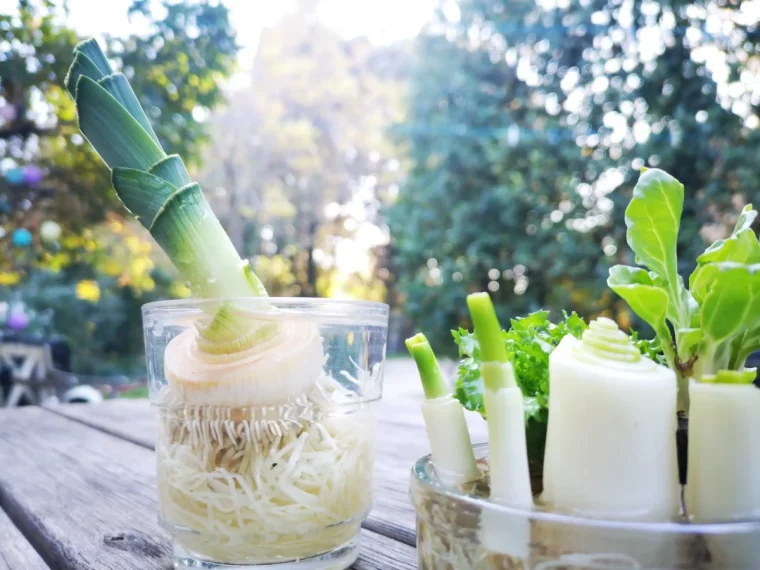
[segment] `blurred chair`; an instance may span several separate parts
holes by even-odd
[[[100,377],[82,377],[56,367],[54,361],[54,352],[58,360],[68,363],[68,348],[63,343],[32,339],[13,338],[0,340],[0,363],[7,373],[7,386],[5,391],[0,385],[0,403],[9,408],[25,404],[38,405],[61,401],[69,403],[80,402],[93,403],[102,401],[103,397],[100,391],[88,384],[100,384],[105,380]],[[7,397],[2,393],[7,390]]]
[[[49,345],[44,344],[17,342],[2,342],[0,346],[0,362],[8,369],[10,376],[10,389],[5,402],[5,407],[15,407],[25,401],[31,404],[40,404],[55,395],[55,391],[47,382],[47,370],[52,367],[52,359]]]

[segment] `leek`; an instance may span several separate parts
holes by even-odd
[[[266,290],[246,260],[241,259],[198,185],[192,181],[181,157],[165,153],[126,77],[114,71],[95,40],[88,40],[75,47],[73,61],[65,80],[66,86],[75,100],[80,129],[112,172],[112,183],[123,204],[151,234],[198,296],[226,300],[214,305],[215,315],[199,320],[195,330],[188,329],[171,341],[166,352],[166,377],[171,387],[186,403],[214,405],[261,405],[278,404],[308,392],[317,382],[321,374],[324,357],[317,324],[300,319],[274,319],[268,315],[273,311],[268,302],[258,306],[258,312],[244,310],[234,298],[267,297]]]
[[[199,186],[191,183],[189,175],[180,157],[166,155],[126,77],[114,72],[96,41],[88,40],[76,46],[74,59],[66,79],[67,88],[75,98],[80,130],[112,171],[112,182],[121,201],[151,233],[181,273],[202,297],[227,297],[266,296],[266,291],[247,263],[239,257],[227,235],[211,210]]]
[[[485,385],[484,404],[488,422],[489,444],[490,495],[493,500],[515,507],[529,507],[533,505],[528,464],[525,431],[523,396],[516,382],[511,364],[508,360],[500,326],[491,300],[487,293],[476,293],[468,296],[467,302],[474,325],[475,334],[480,346],[483,362],[481,370]]]
[[[418,368],[425,396],[421,406],[430,445],[433,463],[441,480],[452,486],[474,480],[480,477],[481,473],[476,464],[462,405],[452,395],[447,387],[432,348],[423,334],[420,333],[406,340],[406,345]]]

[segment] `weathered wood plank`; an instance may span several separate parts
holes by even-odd
[[[418,561],[416,548],[363,528],[362,533],[362,548],[358,561],[352,566],[352,570],[415,570],[418,566]]]
[[[155,460],[151,450],[37,407],[0,412],[0,456],[5,460],[0,471],[0,506],[9,513],[51,567],[76,570],[166,569],[171,567],[169,536],[158,526],[155,481]],[[362,536],[362,555],[354,568],[370,570],[412,569],[416,567],[416,555],[413,548],[365,529]]]
[[[0,510],[0,570],[48,570],[49,566],[44,561],[9,518],[6,513]]]
[[[55,405],[45,406],[52,412],[70,418],[76,421],[142,446],[153,449],[155,444],[156,426],[153,410],[148,399],[112,399],[95,405],[81,404]]]
[[[373,510],[363,527],[413,546],[416,541],[415,514],[408,497],[410,471],[415,461],[430,452],[418,401],[408,398],[396,398],[382,401],[379,409],[378,434],[375,476],[375,497]],[[155,442],[155,433],[153,413],[147,400],[111,400],[97,405],[67,405],[50,408],[55,412],[152,449]],[[467,418],[474,443],[487,440],[487,431],[485,423],[477,414],[468,413]]]
[[[50,566],[63,569],[96,570],[166,569],[170,567],[170,549],[168,537],[158,525],[152,453],[131,443],[37,408],[27,408],[0,412],[0,457],[4,458],[0,476],[0,504]]]

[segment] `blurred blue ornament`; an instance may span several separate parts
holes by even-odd
[[[16,120],[18,114],[17,109],[14,105],[6,102],[0,109],[0,117],[6,122],[10,123]]]
[[[30,231],[24,228],[18,228],[13,232],[12,239],[13,244],[18,247],[27,247],[32,244],[33,237]]]
[[[5,174],[5,178],[7,183],[13,185],[23,184],[25,178],[25,174],[24,169],[20,168],[13,168],[8,170]]]
[[[48,243],[55,243],[59,238],[61,234],[61,228],[59,224],[51,220],[47,220],[42,223],[39,230],[40,236],[43,242]]]
[[[7,324],[10,329],[18,331],[23,330],[28,327],[29,323],[29,318],[23,311],[14,310],[10,315],[7,320]]]
[[[43,171],[38,167],[34,165],[29,165],[24,168],[24,183],[30,186],[35,186],[40,183],[43,177]]]

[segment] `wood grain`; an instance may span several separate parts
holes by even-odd
[[[49,566],[43,560],[4,512],[0,509],[0,570],[48,570]]]
[[[40,408],[23,408],[0,413],[0,455],[4,460],[0,475],[0,508],[4,509],[50,567],[65,570],[146,570],[171,568],[170,539],[157,522],[154,455],[152,451],[106,432]],[[401,570],[416,568],[416,551],[409,546],[366,529],[362,532],[362,553],[354,569]],[[108,408],[123,410],[140,406],[105,406],[92,416],[92,421],[105,422]],[[114,420],[112,426],[125,426],[123,418]]]
[[[163,570],[171,567],[169,539],[158,524],[154,478],[155,464],[151,452],[133,444],[38,408],[6,409],[0,415],[0,455],[4,460],[0,476],[0,505],[52,568],[86,570]]]
[[[381,401],[378,414],[377,449],[375,465],[375,490],[373,510],[363,526],[370,530],[412,546],[416,545],[415,514],[408,497],[409,479],[412,467],[416,460],[429,453],[428,442],[418,400],[410,398],[394,398]],[[116,399],[97,404],[62,405],[49,408],[53,412],[152,449],[155,443],[155,433],[153,413],[148,400],[132,400]],[[477,415],[467,412],[467,419],[473,441],[479,442],[487,440],[487,424]]]

